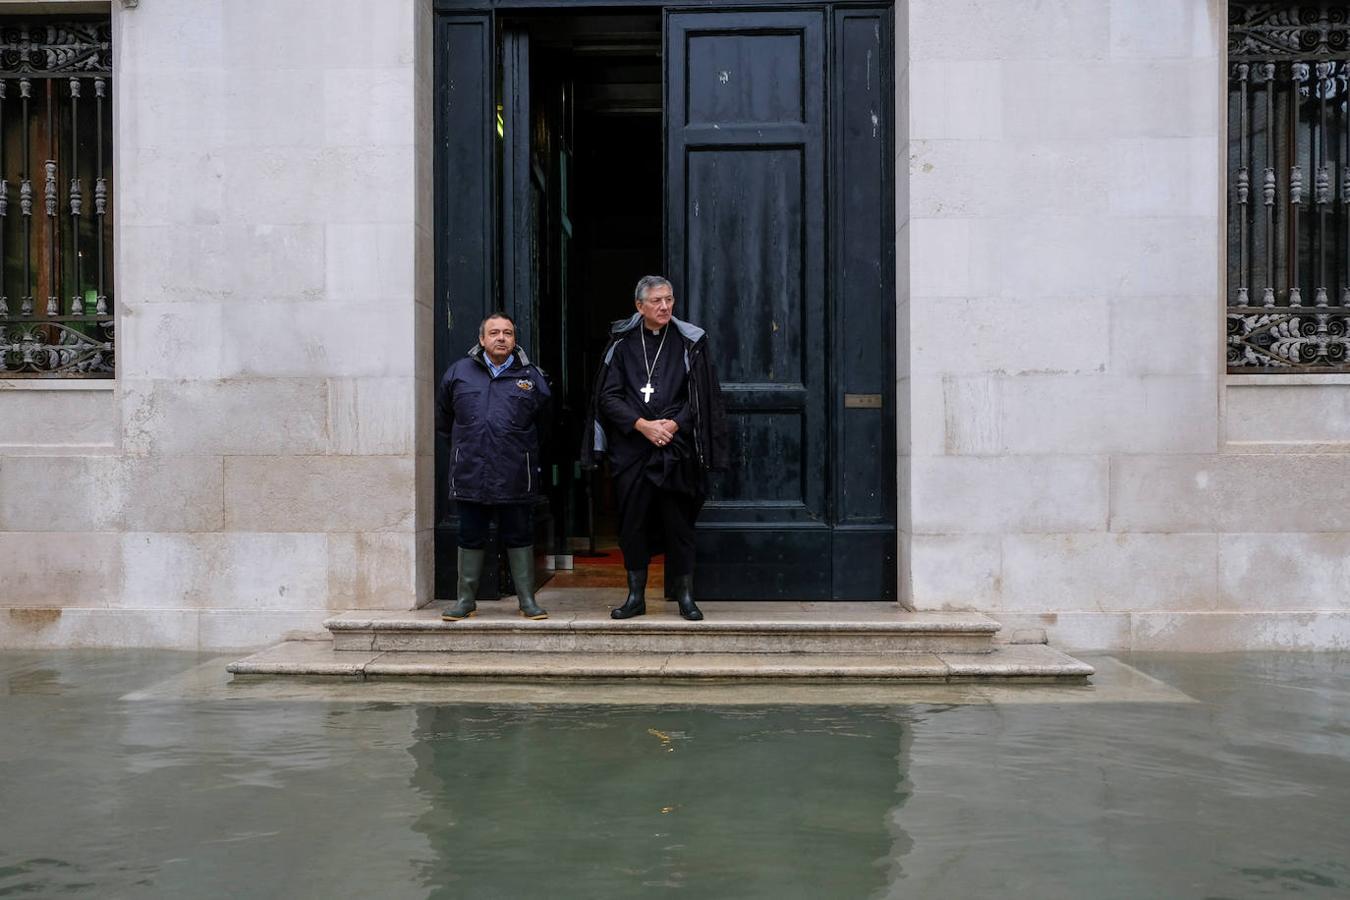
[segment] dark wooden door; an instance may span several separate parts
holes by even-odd
[[[666,17],[667,253],[682,315],[710,331],[729,417],[732,463],[718,478],[700,523],[697,589],[707,599],[811,599],[894,596],[894,520],[884,499],[893,490],[894,444],[884,436],[894,390],[883,376],[864,401],[845,400],[850,371],[894,372],[883,316],[885,277],[884,226],[869,246],[875,254],[870,272],[831,266],[830,249],[843,250],[841,223],[856,212],[836,207],[827,188],[843,174],[834,168],[827,108],[832,30],[845,24],[826,9],[809,10],[668,12]],[[834,46],[869,64],[871,137],[865,141],[877,157],[886,147],[881,66],[883,13],[873,11],[869,42],[843,41]],[[857,468],[852,486],[865,487],[881,506],[864,524],[873,538],[860,544],[843,533],[854,527],[843,495],[850,466]],[[880,227],[885,182],[880,169],[863,174],[863,218]],[[871,332],[860,347],[845,348],[838,336],[850,308],[872,303],[872,321],[855,320]],[[849,295],[843,284],[850,276],[868,279],[880,290]],[[846,417],[862,407],[871,410],[873,428],[859,432]]]

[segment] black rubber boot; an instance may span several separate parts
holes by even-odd
[[[485,554],[483,548],[477,550],[458,548],[458,571],[456,595],[456,604],[442,612],[442,620],[453,622],[472,616],[476,611],[476,596],[481,578]]]
[[[676,602],[681,616],[685,619],[691,621],[698,621],[704,618],[703,614],[697,606],[692,595],[692,588],[693,578],[692,574],[676,575],[672,580],[673,590],[673,598]]]
[[[611,619],[625,619],[646,614],[645,594],[648,572],[645,568],[641,570],[627,570],[628,595],[623,605],[611,610]]]
[[[506,549],[512,579],[515,585],[519,604],[520,614],[528,619],[539,620],[548,618],[548,613],[537,605],[534,592],[534,550],[532,546]]]

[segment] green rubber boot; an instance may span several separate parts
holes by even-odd
[[[458,572],[456,596],[456,603],[442,613],[442,620],[451,622],[458,621],[476,614],[476,599],[484,563],[485,553],[483,549],[472,549],[458,548]]]
[[[506,549],[511,576],[516,588],[521,615],[528,619],[539,620],[548,618],[548,613],[536,604],[534,590],[534,551],[532,546]]]

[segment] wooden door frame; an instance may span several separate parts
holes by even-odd
[[[841,222],[844,201],[834,184],[844,144],[833,123],[841,87],[835,82],[834,31],[851,10],[881,10],[888,29],[880,68],[891,103],[885,113],[894,111],[894,16],[892,0],[840,0],[826,3],[785,0],[686,0],[434,0],[436,129],[435,322],[437,374],[476,339],[477,321],[504,297],[498,231],[508,210],[499,209],[504,186],[492,128],[472,147],[473,141],[443,142],[448,120],[446,80],[450,71],[472,76],[459,85],[461,99],[480,104],[483,114],[495,118],[498,65],[497,39],[502,16],[538,12],[591,14],[626,8],[680,12],[814,10],[824,15],[831,56],[825,63],[830,82],[826,97],[825,216]],[[846,522],[835,507],[845,491],[838,453],[845,436],[841,417],[846,391],[857,390],[832,362],[826,374],[829,400],[825,423],[829,465],[829,529],[864,552],[887,556],[890,574],[887,599],[895,599],[899,528],[898,516],[896,347],[893,340],[881,341],[887,377],[883,379],[884,422],[879,455],[887,473],[883,482],[883,515]],[[894,335],[895,319],[895,122],[886,128],[881,247],[882,294],[890,299],[883,306],[885,334]],[[442,552],[441,541],[453,538],[453,520],[449,516],[439,449],[436,468],[436,597],[446,597],[453,578],[452,553]],[[829,353],[838,360],[844,331],[836,325],[841,256],[834,227],[827,232],[826,315],[831,331]],[[478,32],[469,58],[448,59],[446,37],[449,29]],[[450,192],[450,183],[463,184],[465,172],[474,172],[482,191]],[[478,270],[466,292],[454,272],[467,266]],[[456,315],[450,316],[450,285],[456,285]],[[843,563],[837,546],[831,550],[835,569]],[[457,215],[469,231],[449,227]],[[486,192],[475,210],[472,198]],[[663,229],[668,227],[669,213],[662,213]]]

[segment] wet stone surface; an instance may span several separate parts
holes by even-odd
[[[659,893],[702,897],[1342,897],[1350,895],[1347,813],[1350,801],[1350,654],[1085,657],[1099,672],[1089,687],[956,685],[830,686],[370,683],[230,683],[219,656],[124,652],[0,653],[0,896],[237,897],[624,897]]]

